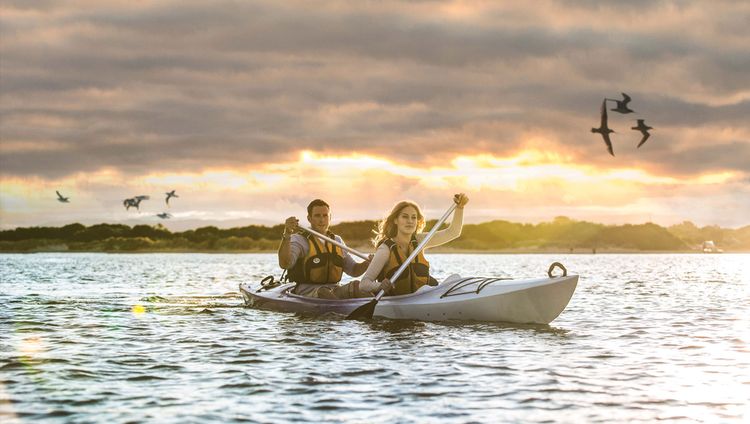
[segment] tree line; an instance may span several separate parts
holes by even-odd
[[[688,221],[667,228],[651,223],[641,224],[607,225],[558,217],[552,221],[536,224],[516,223],[502,220],[464,225],[462,236],[441,248],[447,251],[594,251],[683,251],[700,250],[703,241],[712,240],[725,251],[750,251],[750,225],[735,230],[713,226],[699,227]],[[129,252],[139,251],[212,252],[220,251],[239,252],[275,251],[278,247],[283,225],[267,226],[255,225],[226,229],[211,226],[179,232],[172,232],[160,224],[148,225],[99,224],[90,226],[75,223],[59,227],[28,227],[0,231],[0,252],[70,251]],[[331,230],[342,237],[349,245],[367,251],[372,249],[371,241],[378,221],[366,220],[340,223],[332,226]],[[428,221],[426,231],[437,221]]]

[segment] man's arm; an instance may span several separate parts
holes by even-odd
[[[369,259],[362,262],[357,262],[348,251],[344,250],[343,251],[344,266],[343,268],[345,273],[353,277],[358,277],[362,275],[367,269],[373,256],[372,254],[369,255]],[[340,236],[336,236],[335,239],[342,244],[347,245]]]
[[[294,217],[289,217],[285,222],[285,227],[281,243],[278,250],[278,256],[279,266],[284,269],[288,269],[292,267],[296,261],[297,255],[293,254],[291,246],[292,245],[291,240],[292,236],[298,225],[298,220]]]
[[[291,236],[284,236],[278,250],[278,256],[279,266],[284,269],[290,269],[293,265],[291,250],[291,241],[290,243]]]

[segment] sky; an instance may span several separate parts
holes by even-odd
[[[471,197],[464,216],[467,222],[502,220],[536,223],[560,216],[609,224],[653,222],[667,226],[685,221],[736,228],[750,223],[750,1],[540,1],[528,2],[464,1],[363,1],[31,0],[3,0],[0,4],[0,228],[79,223],[163,224],[172,229],[281,223],[289,216],[305,217],[308,201],[322,197],[332,205],[333,222],[382,218],[398,200],[412,199],[422,206],[428,219],[440,217],[457,191]],[[608,155],[602,137],[590,131],[600,123],[599,109],[604,98],[620,98],[623,92],[631,96],[632,114],[609,113],[615,157]],[[649,140],[637,150],[636,118],[653,127]],[[124,198],[148,194],[139,211],[122,207]],[[166,204],[164,192],[173,190],[180,196]],[[56,189],[71,202],[57,202]],[[159,220],[160,212],[170,212],[172,219]]]

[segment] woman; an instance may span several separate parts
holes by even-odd
[[[395,205],[390,214],[380,222],[375,240],[376,252],[359,285],[359,291],[374,294],[383,289],[387,295],[400,295],[412,293],[424,285],[430,283],[429,264],[421,251],[396,281],[389,281],[391,277],[427,234],[421,232],[425,225],[425,219],[418,206],[410,201],[402,201]],[[464,193],[454,195],[454,200],[458,205],[453,214],[453,219],[449,227],[444,230],[437,231],[426,245],[424,249],[444,244],[460,236],[463,222],[463,209],[469,199]]]

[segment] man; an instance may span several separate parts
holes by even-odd
[[[300,220],[293,216],[285,220],[285,228],[278,254],[280,268],[287,269],[290,280],[297,283],[294,289],[295,294],[311,297],[318,297],[332,299],[357,297],[361,295],[358,291],[358,284],[338,285],[343,273],[356,277],[362,275],[369,265],[369,261],[358,263],[353,259],[349,253],[329,242],[325,242],[311,234],[295,234]],[[331,217],[329,204],[320,199],[315,199],[307,207],[307,218],[313,230],[339,242],[344,244],[341,238],[329,231]]]

